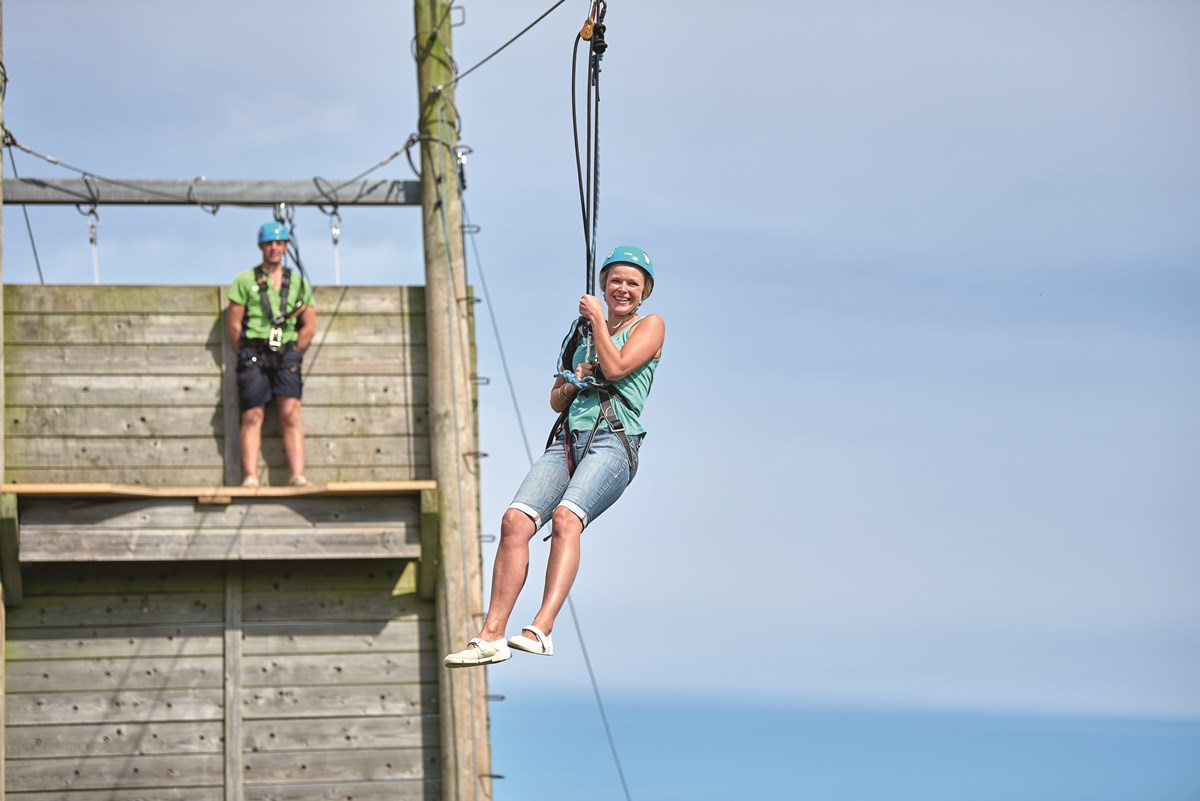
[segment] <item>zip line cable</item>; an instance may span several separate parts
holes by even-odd
[[[32,252],[37,270],[40,284],[45,285],[45,281],[29,216],[27,204],[20,204],[22,209]],[[16,163],[10,146],[8,153],[13,172],[15,178],[19,179]]]
[[[493,58],[525,34],[566,1],[567,0],[559,0],[527,26],[490,54],[464,72],[455,76],[445,88],[453,87],[460,81]]]
[[[520,410],[502,340],[483,269],[475,234],[471,233],[469,237],[485,302],[498,350],[510,397],[515,411],[522,444],[525,450],[530,467],[535,460],[529,444],[529,439]],[[465,228],[471,229],[470,219],[465,202],[462,203]]]
[[[534,460],[520,407],[515,392],[515,385],[508,365],[496,316],[486,281],[483,265],[477,245],[475,234],[471,233],[469,237],[485,301],[500,355],[503,370],[529,464],[532,468]],[[602,723],[614,761],[627,801],[631,801],[631,796],[621,763],[614,736],[606,713],[602,696],[593,666],[587,649],[584,635],[572,596],[568,594],[567,605],[580,642],[582,654],[596,700]],[[465,201],[463,205],[464,220],[469,222]]]
[[[27,204],[20,204],[21,206],[32,251],[39,278],[39,284],[46,285],[39,257],[28,211]],[[0,60],[0,104],[6,99],[8,80],[6,68],[2,60]],[[8,153],[14,177],[19,179],[15,158],[12,152],[12,148],[8,147]],[[3,144],[7,146],[7,135]]]

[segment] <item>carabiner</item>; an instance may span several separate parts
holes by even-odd
[[[335,247],[339,243],[340,235],[340,228],[342,219],[340,214],[336,208],[329,213],[330,222],[330,226],[332,241]]]

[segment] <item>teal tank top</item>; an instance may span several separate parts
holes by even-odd
[[[660,359],[655,357],[626,376],[612,383],[630,405],[614,400],[613,406],[628,435],[637,435],[647,433],[639,420],[651,387],[654,375]],[[577,394],[571,405],[569,417],[569,429],[573,431],[589,431],[593,429],[599,416],[599,399],[595,392]],[[639,321],[613,337],[614,344],[621,350]],[[573,367],[585,361],[587,354],[585,345],[580,344],[573,355],[572,362]]]

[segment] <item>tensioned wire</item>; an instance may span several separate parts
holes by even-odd
[[[44,286],[45,282],[27,207],[27,204],[21,204],[27,231],[40,283]],[[0,104],[5,100],[8,82],[7,72],[2,60],[0,60]],[[8,152],[13,171],[14,178],[19,178],[15,161],[10,147]]]
[[[594,293],[594,266],[599,198],[598,173],[598,148],[599,96],[598,75],[593,95],[593,70],[599,72],[599,56],[590,52],[587,99],[587,156],[591,166],[586,187],[580,163],[575,88],[576,58],[581,37],[577,35],[572,55],[571,84],[572,117],[581,203],[583,210],[585,242],[588,247],[588,293]],[[503,370],[529,464],[531,468],[534,460],[504,350],[499,328],[466,204],[464,199],[461,203],[465,231],[470,231],[471,245],[486,305],[496,339]],[[631,795],[621,762],[612,729],[608,719],[597,679],[586,645],[586,641],[572,597],[568,594],[567,605],[580,642],[581,650],[608,743],[627,801],[631,801]],[[561,4],[561,0],[533,23],[539,21]],[[464,188],[457,170],[460,197]],[[455,78],[451,85],[464,77],[465,73]],[[596,9],[597,2],[593,0],[591,8]],[[592,105],[597,107],[593,118]]]
[[[40,284],[45,286],[45,281],[35,240],[28,211],[27,204],[20,204],[22,209],[33,256],[37,270]],[[8,153],[13,172],[15,178],[19,179],[16,163],[11,148],[9,148]]]
[[[455,76],[446,88],[453,86],[493,58],[526,33],[567,0],[559,0],[527,26],[483,59],[465,71]]]
[[[614,761],[627,801],[631,801],[631,796],[622,766],[614,736],[606,712],[596,675],[586,645],[586,641],[572,596],[568,594],[567,605],[580,642],[581,652],[597,704],[602,723]],[[475,236],[473,232],[469,236],[482,291],[501,357],[502,366],[525,449],[531,467],[535,458],[530,449],[522,414],[518,403],[513,380],[505,356],[496,316],[491,300]],[[463,207],[464,221],[470,224],[465,201]]]

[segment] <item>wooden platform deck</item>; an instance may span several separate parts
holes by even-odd
[[[170,487],[98,482],[84,483],[18,483],[2,484],[0,492],[27,497],[124,497],[173,499],[182,498],[193,498],[202,503],[227,503],[236,498],[286,498],[308,496],[351,496],[401,494],[411,494],[438,488],[433,480],[406,480],[402,481],[345,481],[310,484],[302,487],[282,486],[262,486],[255,488],[236,486],[204,487],[194,486]]]

